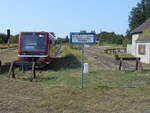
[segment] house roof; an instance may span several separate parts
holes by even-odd
[[[148,19],[148,20],[138,27],[132,31],[131,30],[131,34],[134,34],[141,33],[146,29],[150,28],[150,19]]]
[[[141,43],[150,43],[150,36],[143,36],[139,38],[135,41],[138,43],[138,42]]]

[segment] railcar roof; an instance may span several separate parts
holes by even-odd
[[[21,34],[24,33],[49,33],[47,32],[20,32]]]

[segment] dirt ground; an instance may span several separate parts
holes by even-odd
[[[8,49],[10,50],[6,49],[0,49],[0,59],[3,65],[4,64],[7,62],[10,62],[16,60],[17,60],[17,56],[18,52],[17,54],[17,49]]]
[[[84,88],[84,89],[69,87],[62,86],[56,87],[57,86],[52,87],[48,87],[50,86],[44,84],[36,83],[25,81],[13,80],[5,78],[1,78],[0,81],[0,113],[150,113],[150,96],[149,98],[150,91],[147,87],[147,91],[142,92],[142,89],[130,88],[122,89],[120,88],[107,89],[96,88],[98,89],[88,88]]]

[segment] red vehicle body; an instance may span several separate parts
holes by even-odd
[[[35,61],[42,64],[48,64],[49,62],[49,40],[50,42],[49,33],[47,32],[22,32],[19,34],[18,47],[18,56],[21,60],[22,59],[30,61]]]

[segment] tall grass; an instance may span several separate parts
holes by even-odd
[[[18,44],[9,44],[9,47],[18,47]],[[8,47],[8,44],[0,44],[0,47]]]

